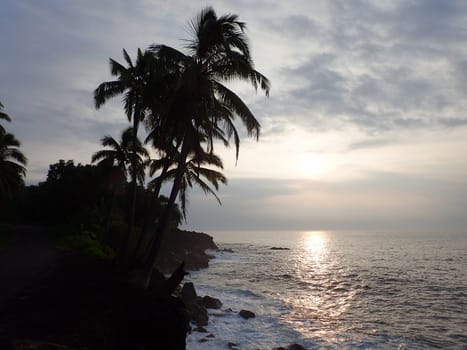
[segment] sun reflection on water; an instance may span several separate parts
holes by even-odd
[[[328,232],[324,231],[306,231],[302,233],[302,240],[309,254],[309,258],[310,258],[316,261],[320,259],[326,253],[328,240]]]
[[[296,287],[296,292],[293,297],[287,296],[285,302],[294,307],[290,313],[283,315],[282,320],[293,325],[295,329],[308,336],[324,336],[329,339],[334,339],[337,334],[336,326],[352,304],[356,293],[346,275],[346,267],[340,264],[338,257],[332,255],[331,237],[332,233],[327,231],[303,231],[300,238],[301,244],[296,256],[289,262],[293,264],[294,274],[300,282]]]

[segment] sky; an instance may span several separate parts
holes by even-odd
[[[186,228],[201,230],[370,230],[379,231],[406,230],[463,231],[467,226],[467,2],[451,0],[314,0],[267,1],[223,0],[207,3],[190,1],[122,0],[3,0],[0,6],[0,100],[13,121],[6,126],[22,143],[22,150],[29,159],[27,183],[32,184],[45,180],[48,165],[62,159],[72,159],[85,165],[100,147],[99,141],[105,134],[117,137],[128,124],[118,97],[97,111],[94,107],[93,91],[101,82],[111,80],[108,58],[123,62],[122,47],[134,58],[136,50],[157,43],[183,49],[191,35],[189,23],[204,6],[212,5],[218,14],[235,13],[245,22],[256,68],[272,81],[272,89],[268,99],[245,84],[235,83],[231,86],[247,103],[262,125],[260,141],[243,138],[237,165],[234,148],[215,150],[222,156],[229,185],[220,189],[221,206],[198,190],[191,191]]]

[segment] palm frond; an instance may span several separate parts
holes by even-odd
[[[108,82],[103,82],[95,89],[94,94],[94,100],[96,109],[98,109],[110,99],[118,95],[122,94],[125,90],[125,86],[120,83],[122,82],[116,81],[110,81]]]

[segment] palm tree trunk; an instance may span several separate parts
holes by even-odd
[[[138,127],[138,122],[139,112],[135,109],[133,117],[133,149],[131,161],[132,166],[132,170],[131,197],[131,204],[129,210],[128,226],[127,230],[126,237],[122,240],[121,245],[119,252],[121,262],[125,262],[128,251],[131,239],[131,234],[133,230],[134,226],[135,213],[136,209],[137,171],[136,167],[137,161],[137,152],[136,148]]]
[[[166,208],[162,216],[155,233],[152,245],[145,263],[145,281],[146,286],[149,284],[151,275],[157,261],[158,255],[168,228],[175,204],[176,198],[180,189],[181,183],[186,165],[186,159],[189,152],[191,139],[189,130],[187,130],[184,139],[175,177],[169,198]]]
[[[149,207],[143,224],[143,228],[138,240],[133,259],[134,260],[142,255],[143,243],[145,240],[151,224],[155,219],[155,205],[156,201],[159,196],[163,180],[171,163],[172,157],[168,157],[165,161],[164,166],[159,177],[158,178],[155,183],[155,186]]]

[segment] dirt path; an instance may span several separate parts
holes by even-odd
[[[48,270],[52,268],[59,254],[44,237],[40,228],[29,226],[19,226],[17,230],[16,236],[14,240],[6,250],[0,254],[0,308],[12,297],[45,275]]]

